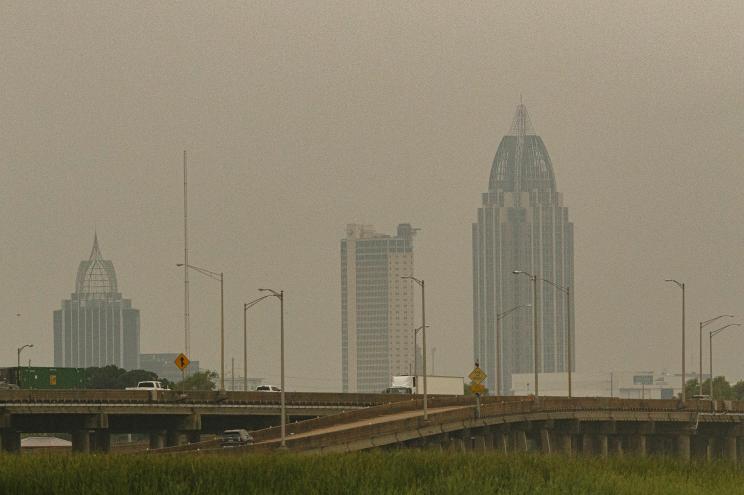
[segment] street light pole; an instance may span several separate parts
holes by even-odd
[[[666,279],[665,282],[671,282],[677,285],[682,291],[682,356],[681,360],[682,368],[682,380],[681,399],[683,403],[686,399],[686,380],[685,357],[685,284],[673,279]]]
[[[286,413],[285,390],[285,367],[284,344],[284,290],[278,291],[278,292],[272,289],[264,289],[262,288],[258,291],[270,292],[270,295],[279,299],[280,303],[280,368],[281,366],[280,374],[281,374],[280,378],[281,424],[281,438],[280,449],[286,449]]]
[[[21,363],[20,359],[21,353],[25,348],[32,348],[34,344],[26,344],[24,345],[23,345],[17,349],[17,359],[18,357],[17,366],[17,384],[20,389],[21,386]]]
[[[496,315],[496,356],[497,360],[496,367],[496,395],[500,396],[502,388],[502,380],[501,375],[502,371],[501,344],[500,321],[502,319],[509,314],[518,309],[529,307],[532,305],[527,305],[519,305],[501,313]]]
[[[729,324],[716,330],[709,332],[709,358],[710,384],[710,396],[711,400],[714,399],[713,376],[713,356],[712,341],[713,337],[717,335],[724,330],[729,327],[734,326],[742,326],[742,324]]]
[[[417,339],[417,335],[420,330],[424,327],[419,327],[414,330],[414,366],[413,373],[415,377],[418,373],[417,362],[417,354],[416,349]],[[427,326],[430,327],[430,325]]]
[[[572,351],[571,328],[571,286],[562,286],[544,278],[541,278],[542,281],[556,288],[564,293],[565,295],[567,319],[567,357],[568,371],[567,375],[568,381],[568,397],[572,398]]]
[[[244,303],[243,307],[244,325],[243,323],[244,351],[244,379],[243,390],[246,391],[248,390],[247,366],[247,318],[246,314],[248,309],[254,306],[263,300],[269,297],[273,297],[273,294],[271,294],[262,296],[247,303]]]
[[[423,384],[423,389],[424,393],[423,402],[423,417],[424,421],[428,421],[428,412],[427,401],[428,397],[427,384],[427,367],[426,358],[427,354],[426,341],[426,330],[425,307],[425,287],[424,280],[416,278],[412,276],[405,276],[401,279],[410,279],[416,282],[421,287],[422,305],[422,338]]]
[[[179,263],[176,266],[180,267],[184,266],[190,269],[192,269],[210,278],[219,281],[220,285],[220,391],[224,392],[225,389],[224,384],[225,366],[224,359],[224,272],[216,272],[188,264]]]
[[[538,317],[537,306],[537,276],[527,272],[519,270],[514,270],[512,273],[518,275],[523,274],[529,277],[533,285],[533,338],[534,356],[533,360],[534,370],[534,396],[539,399],[539,339],[537,317]]]
[[[702,374],[703,366],[702,362],[703,350],[702,351],[703,346],[702,341],[703,343],[702,333],[703,327],[707,326],[708,324],[712,323],[721,318],[728,317],[735,317],[732,315],[725,314],[714,317],[708,320],[699,322],[699,374],[698,379],[699,383],[698,385],[699,395],[703,396],[703,381]]]

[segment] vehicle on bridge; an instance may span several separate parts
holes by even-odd
[[[273,385],[261,385],[256,388],[256,391],[263,392],[279,392],[282,390],[278,387]]]
[[[141,390],[160,391],[164,391],[171,390],[166,387],[164,387],[160,381],[139,381],[136,387],[126,387],[125,391],[126,390]]]
[[[427,383],[427,393],[435,395],[464,395],[464,381],[462,377],[452,376],[437,376],[427,375],[426,379]],[[408,394],[423,394],[423,375],[414,376],[408,375],[402,375],[400,376],[393,376],[391,386],[383,391],[383,393]]]
[[[254,440],[251,434],[245,429],[232,429],[223,431],[222,439],[220,445],[224,448],[237,447],[254,443]]]

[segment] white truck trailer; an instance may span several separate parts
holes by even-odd
[[[450,376],[427,375],[427,393],[433,395],[464,395],[464,377]],[[393,376],[391,386],[384,392],[389,393],[418,394],[423,394],[423,375],[412,376],[410,375],[404,375],[400,376]]]

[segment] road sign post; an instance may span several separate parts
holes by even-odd
[[[184,353],[180,353],[176,358],[174,362],[176,366],[180,369],[182,378],[181,384],[182,386],[182,391],[184,390],[185,384],[184,385],[185,379],[185,369],[189,366],[190,362],[188,358]]]
[[[471,380],[470,391],[476,395],[476,417],[481,418],[480,398],[481,394],[485,392],[485,386],[481,383],[487,378],[487,374],[479,367],[479,363],[475,362],[475,367],[468,376]]]

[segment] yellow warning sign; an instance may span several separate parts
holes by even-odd
[[[176,359],[175,362],[176,366],[181,370],[184,370],[190,363],[190,361],[187,356],[186,356],[182,353],[180,353]]]
[[[480,384],[482,382],[487,378],[487,374],[480,368],[479,367],[475,367],[471,373],[468,376],[472,382],[476,384]]]
[[[470,387],[471,392],[474,394],[483,394],[485,391],[485,386],[482,384],[472,384]]]

